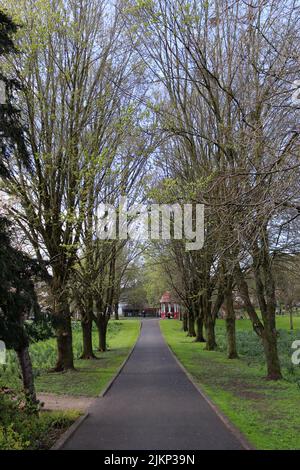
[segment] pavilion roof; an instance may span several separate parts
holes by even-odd
[[[160,303],[171,303],[175,301],[173,299],[170,292],[169,291],[165,291],[160,300]]]

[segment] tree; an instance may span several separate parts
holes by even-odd
[[[155,251],[150,249],[145,261],[145,279],[144,283],[146,294],[147,303],[151,307],[159,307],[159,302],[161,297],[164,292],[171,289],[171,286],[168,284],[166,275],[163,264],[163,260],[155,258]]]
[[[14,92],[20,89],[20,82],[11,78],[5,74],[2,66],[0,69],[1,100],[0,107],[0,147],[1,151],[0,168],[0,177],[7,177],[11,175],[6,166],[6,162],[10,159],[14,147],[17,146],[20,157],[24,165],[28,166],[28,156],[24,138],[24,130],[22,126],[20,109],[18,109],[15,103]],[[0,10],[0,56],[2,60],[16,54],[17,50],[14,44],[13,40],[18,28],[11,18]]]
[[[11,235],[7,218],[0,216],[0,338],[5,341],[6,347],[14,349],[17,353],[20,365],[26,399],[32,403],[37,403],[35,391],[33,374],[29,350],[29,336],[24,321],[25,316],[32,308],[37,309],[37,304],[32,276],[37,274],[37,265],[32,260],[12,246],[10,240]],[[7,170],[6,163],[10,160],[13,149],[17,148],[23,164],[28,168],[28,157],[24,139],[24,134],[20,119],[20,113],[13,102],[13,93],[19,87],[19,83],[7,77],[0,70],[0,81],[4,86],[4,98],[0,105],[0,176],[7,181],[11,179],[11,173]],[[17,53],[12,39],[17,31],[17,26],[7,15],[0,11],[0,57]]]
[[[165,158],[165,168],[168,175],[175,178],[176,186],[182,185],[187,197],[189,184],[193,187],[192,200],[206,205],[206,243],[199,258],[202,284],[200,293],[209,349],[215,349],[212,297],[218,276],[224,277],[221,267],[225,265],[225,278],[232,277],[238,263],[248,266],[250,262],[255,278],[257,296],[262,315],[258,328],[257,316],[249,313],[254,329],[261,337],[264,346],[269,379],[280,379],[281,373],[277,350],[277,337],[275,325],[275,286],[272,271],[272,250],[277,247],[271,243],[272,234],[270,228],[272,221],[285,213],[287,201],[294,205],[299,172],[299,165],[296,158],[300,132],[295,127],[296,112],[289,97],[289,84],[295,80],[299,66],[293,40],[299,28],[299,19],[294,3],[282,4],[273,1],[271,6],[259,1],[255,5],[235,3],[230,6],[224,0],[216,0],[212,2],[164,1],[133,2],[124,12],[134,45],[150,66],[154,78],[164,85],[160,101],[154,106],[160,119],[160,127],[170,142]],[[220,282],[220,299],[224,294],[225,282]],[[229,327],[230,337],[234,338],[234,329]],[[236,284],[242,288],[240,277]],[[228,307],[231,295],[227,292]],[[203,187],[203,177],[208,182]]]
[[[38,271],[38,267],[37,263],[33,261],[21,252],[12,247],[10,241],[10,234],[7,220],[0,218],[0,334],[1,338],[5,343],[7,348],[15,350],[19,360],[23,381],[25,395],[28,401],[33,403],[37,403],[34,384],[34,379],[29,351],[30,331],[26,326],[25,319],[28,314],[34,312],[37,317],[39,307],[38,306],[34,287],[33,276],[37,276]]]
[[[80,241],[82,223],[89,204],[90,174],[103,174],[103,168],[110,168],[105,164],[110,158],[110,149],[101,145],[100,138],[112,110],[107,106],[116,99],[116,87],[108,104],[104,97],[111,92],[109,80],[101,80],[103,74],[111,75],[115,72],[112,63],[114,53],[118,45],[117,13],[107,15],[104,2],[85,0],[79,3],[69,0],[65,2],[51,0],[35,5],[29,1],[25,0],[14,6],[9,5],[10,10],[22,23],[23,27],[18,39],[22,52],[11,64],[11,70],[23,85],[20,101],[24,119],[27,123],[26,140],[30,161],[30,170],[24,167],[19,152],[15,152],[7,167],[12,173],[12,178],[6,189],[11,194],[15,196],[19,204],[13,210],[13,215],[26,234],[36,253],[37,258],[48,262],[53,310],[55,318],[58,350],[57,371],[73,368],[72,334],[68,293],[68,284]]]

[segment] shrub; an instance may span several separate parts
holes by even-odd
[[[10,397],[0,394],[0,450],[45,449],[49,448],[63,431],[68,428],[79,415],[78,411],[52,412],[46,412],[42,411],[38,414],[30,414],[27,410],[22,408],[23,397],[12,395]]]
[[[13,424],[12,424],[6,428],[0,425],[0,450],[21,450],[25,449],[29,447],[30,443],[29,441],[25,441],[23,437],[18,433],[14,431],[13,426]]]

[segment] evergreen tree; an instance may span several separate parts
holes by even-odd
[[[24,389],[26,397],[32,402],[36,402],[33,373],[31,361],[29,353],[29,345],[30,335],[25,323],[26,317],[31,313],[38,314],[38,305],[34,289],[33,276],[37,273],[38,265],[32,260],[24,254],[11,246],[10,237],[9,224],[6,219],[0,217],[0,337],[5,343],[7,348],[15,350],[18,357],[22,374]]]
[[[25,323],[26,315],[34,310],[36,315],[38,306],[34,289],[33,276],[37,273],[38,267],[36,263],[23,253],[12,246],[10,238],[10,222],[4,217],[0,217],[0,339],[4,341],[7,348],[15,350],[18,356],[22,373],[24,389],[27,398],[31,401],[36,402],[33,374],[29,351],[30,332]],[[14,94],[18,88],[18,84],[4,75],[0,69],[0,80],[5,93],[0,104],[0,178],[5,179],[11,176],[4,167],[5,160],[10,158],[11,152],[14,150],[19,152],[26,165],[27,159],[27,154],[21,122],[20,111],[14,106]],[[17,25],[4,13],[0,12],[0,56],[17,52],[12,39],[17,30]]]
[[[21,119],[21,115],[20,110],[14,105],[14,95],[20,87],[19,83],[15,80],[11,79],[4,74],[0,68],[0,80],[1,88],[4,94],[0,103],[0,176],[5,177],[10,177],[4,163],[9,158],[12,151],[15,147],[20,155],[24,164],[28,165],[28,156]],[[18,53],[13,42],[13,36],[16,32],[18,27],[7,15],[0,11],[0,58],[5,55]]]

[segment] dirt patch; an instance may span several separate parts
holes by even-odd
[[[73,410],[86,411],[91,404],[94,400],[94,398],[82,396],[73,396],[61,395],[45,393],[38,393],[38,400],[44,403],[43,409],[48,410]]]
[[[232,392],[237,396],[252,400],[263,399],[267,398],[264,392],[264,387],[257,386],[250,383],[244,382],[237,380],[231,380],[225,385],[224,383],[224,388]]]
[[[236,394],[243,398],[249,399],[250,400],[254,400],[264,398],[266,397],[263,394],[248,390],[238,390],[238,394],[237,392]]]

